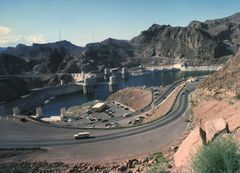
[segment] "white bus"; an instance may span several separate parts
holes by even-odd
[[[74,134],[74,138],[77,139],[82,139],[89,138],[90,137],[90,133],[88,132],[79,132],[81,133]]]

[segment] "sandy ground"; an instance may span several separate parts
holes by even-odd
[[[109,96],[108,100],[110,101],[113,100],[118,102],[130,108],[135,111],[139,110],[145,107],[150,104],[151,104],[153,97],[152,99],[152,95],[151,91],[145,90],[146,89],[135,88],[131,87],[133,88],[126,88],[115,93],[110,96]]]
[[[206,95],[203,90],[198,90],[193,94],[193,98],[195,106],[193,108],[194,117],[196,118],[196,121],[202,125],[208,120],[213,119],[215,119],[219,117],[224,117],[222,118],[227,119],[235,115],[239,115],[240,117],[240,101],[237,99],[233,97],[214,97]]]

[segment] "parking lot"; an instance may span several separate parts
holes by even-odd
[[[111,128],[118,127],[119,125],[117,122],[125,118],[126,117],[131,116],[132,112],[129,108],[119,103],[112,101],[114,102],[106,103],[106,108],[102,111],[101,112],[89,111],[83,115],[72,118],[67,118],[62,122],[58,122],[58,124],[63,125],[71,126],[75,127],[88,128]]]
[[[65,120],[61,122],[57,122],[57,124],[67,126],[82,128],[115,128],[121,126],[125,126],[137,124],[141,123],[143,121],[144,117],[139,116],[134,119],[134,114],[134,111],[130,108],[115,101],[111,101],[109,102],[105,102],[106,106],[105,110],[97,111],[90,110],[82,115],[75,116],[66,118]],[[153,102],[156,102],[161,95],[168,86],[164,87],[150,87],[145,89],[150,90],[152,90],[151,91],[153,95]],[[140,111],[140,112],[145,110],[143,109],[138,111]],[[133,119],[135,120],[133,121],[134,120],[129,121],[129,119]]]

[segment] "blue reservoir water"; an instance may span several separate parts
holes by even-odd
[[[121,79],[121,77],[119,77],[118,89],[122,89],[127,87],[144,86],[153,86],[168,85],[184,77],[208,75],[208,74],[212,72],[203,71],[205,72],[197,71],[193,72],[171,71],[166,71],[160,72],[161,71],[157,72],[151,73],[135,76],[129,76],[127,80]],[[110,94],[108,90],[108,84],[106,83],[102,83],[104,84],[100,84],[95,87],[95,92],[91,95],[87,96],[82,93],[83,92],[78,92],[66,95],[58,96],[56,97],[47,104],[43,106],[43,111],[44,115],[48,116],[53,115],[59,115],[60,110],[62,107],[66,107],[66,108],[77,105],[80,105],[87,102],[95,100],[106,100],[107,98]]]

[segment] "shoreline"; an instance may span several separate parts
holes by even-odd
[[[192,66],[186,67],[179,64],[174,64],[172,65],[165,65],[161,66],[163,65],[151,66],[146,66],[145,69],[148,70],[153,71],[157,70],[161,71],[168,70],[172,70],[187,71],[185,72],[190,71],[216,71],[222,68],[223,66],[224,65],[219,65],[203,66]]]
[[[30,110],[29,107],[33,108],[39,106],[43,106],[44,101],[45,101],[51,97],[55,97],[55,96],[67,94],[75,92],[80,91],[82,90],[82,86],[78,85],[63,85],[65,86],[49,87],[45,87],[38,90],[36,90],[31,94],[29,94],[29,96],[24,98],[20,98],[10,102],[0,105],[0,116],[3,116],[7,114],[12,114],[12,108],[18,106],[20,110],[21,111],[25,112],[29,110]],[[150,73],[154,73],[154,71],[144,71],[140,73],[138,73],[134,75],[130,72],[132,76],[139,76],[144,75]],[[96,85],[106,84],[108,82],[99,82],[101,83],[97,83]],[[31,106],[36,102],[38,103],[36,104],[34,105],[36,106]],[[51,91],[53,91],[56,90],[56,92],[52,93]],[[32,99],[33,97],[35,101],[31,101]],[[174,68],[172,68],[172,70],[177,70]],[[70,92],[66,91],[68,90],[72,90]],[[42,93],[44,96],[44,97],[41,95]],[[195,70],[198,71],[202,71],[200,70]],[[57,94],[53,94],[56,93],[57,92]]]

